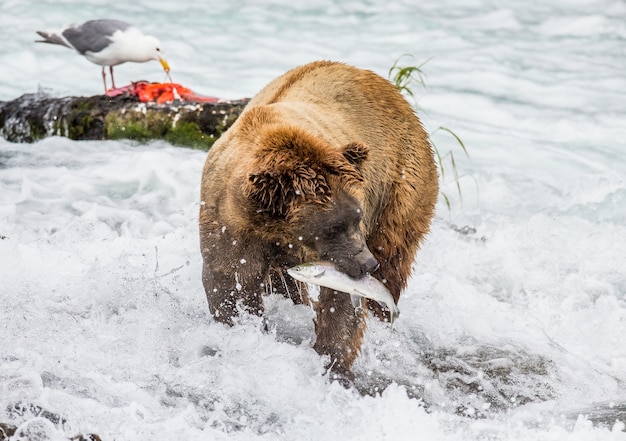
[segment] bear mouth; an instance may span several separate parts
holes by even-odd
[[[337,269],[347,275],[352,279],[359,280],[366,276],[375,272],[380,266],[379,262],[370,254],[368,249],[366,253],[363,252],[351,259],[330,259],[330,262],[334,264]]]

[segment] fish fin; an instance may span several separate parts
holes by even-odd
[[[355,294],[351,294],[351,295],[355,295],[366,298],[370,298],[369,297],[366,293],[364,293],[357,288],[354,288],[353,290]]]
[[[396,305],[394,303],[393,307],[391,307],[389,308],[390,312],[390,318],[391,330],[393,333],[393,325],[394,321],[398,318],[400,312]]]
[[[323,271],[313,276],[316,278],[320,278],[323,277],[326,271],[327,270],[323,270]]]
[[[358,295],[351,294],[350,297],[352,304],[355,309],[361,307],[361,297]]]

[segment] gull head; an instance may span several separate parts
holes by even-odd
[[[142,53],[145,54],[145,61],[154,60],[158,60],[166,73],[169,73],[170,69],[168,62],[165,60],[161,46],[160,41],[156,37],[150,36],[144,36],[141,42],[138,46]]]

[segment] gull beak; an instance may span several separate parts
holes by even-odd
[[[164,70],[170,83],[173,83],[173,81],[170,75],[170,69],[169,65],[166,60],[160,57],[158,57],[158,59]]]
[[[159,57],[158,59],[163,68],[166,73],[169,73],[170,69],[169,65],[165,59]]]

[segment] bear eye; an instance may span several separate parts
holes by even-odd
[[[346,233],[348,229],[348,225],[345,223],[341,222],[341,223],[334,224],[324,229],[323,234],[324,237],[331,239],[338,235]]]

